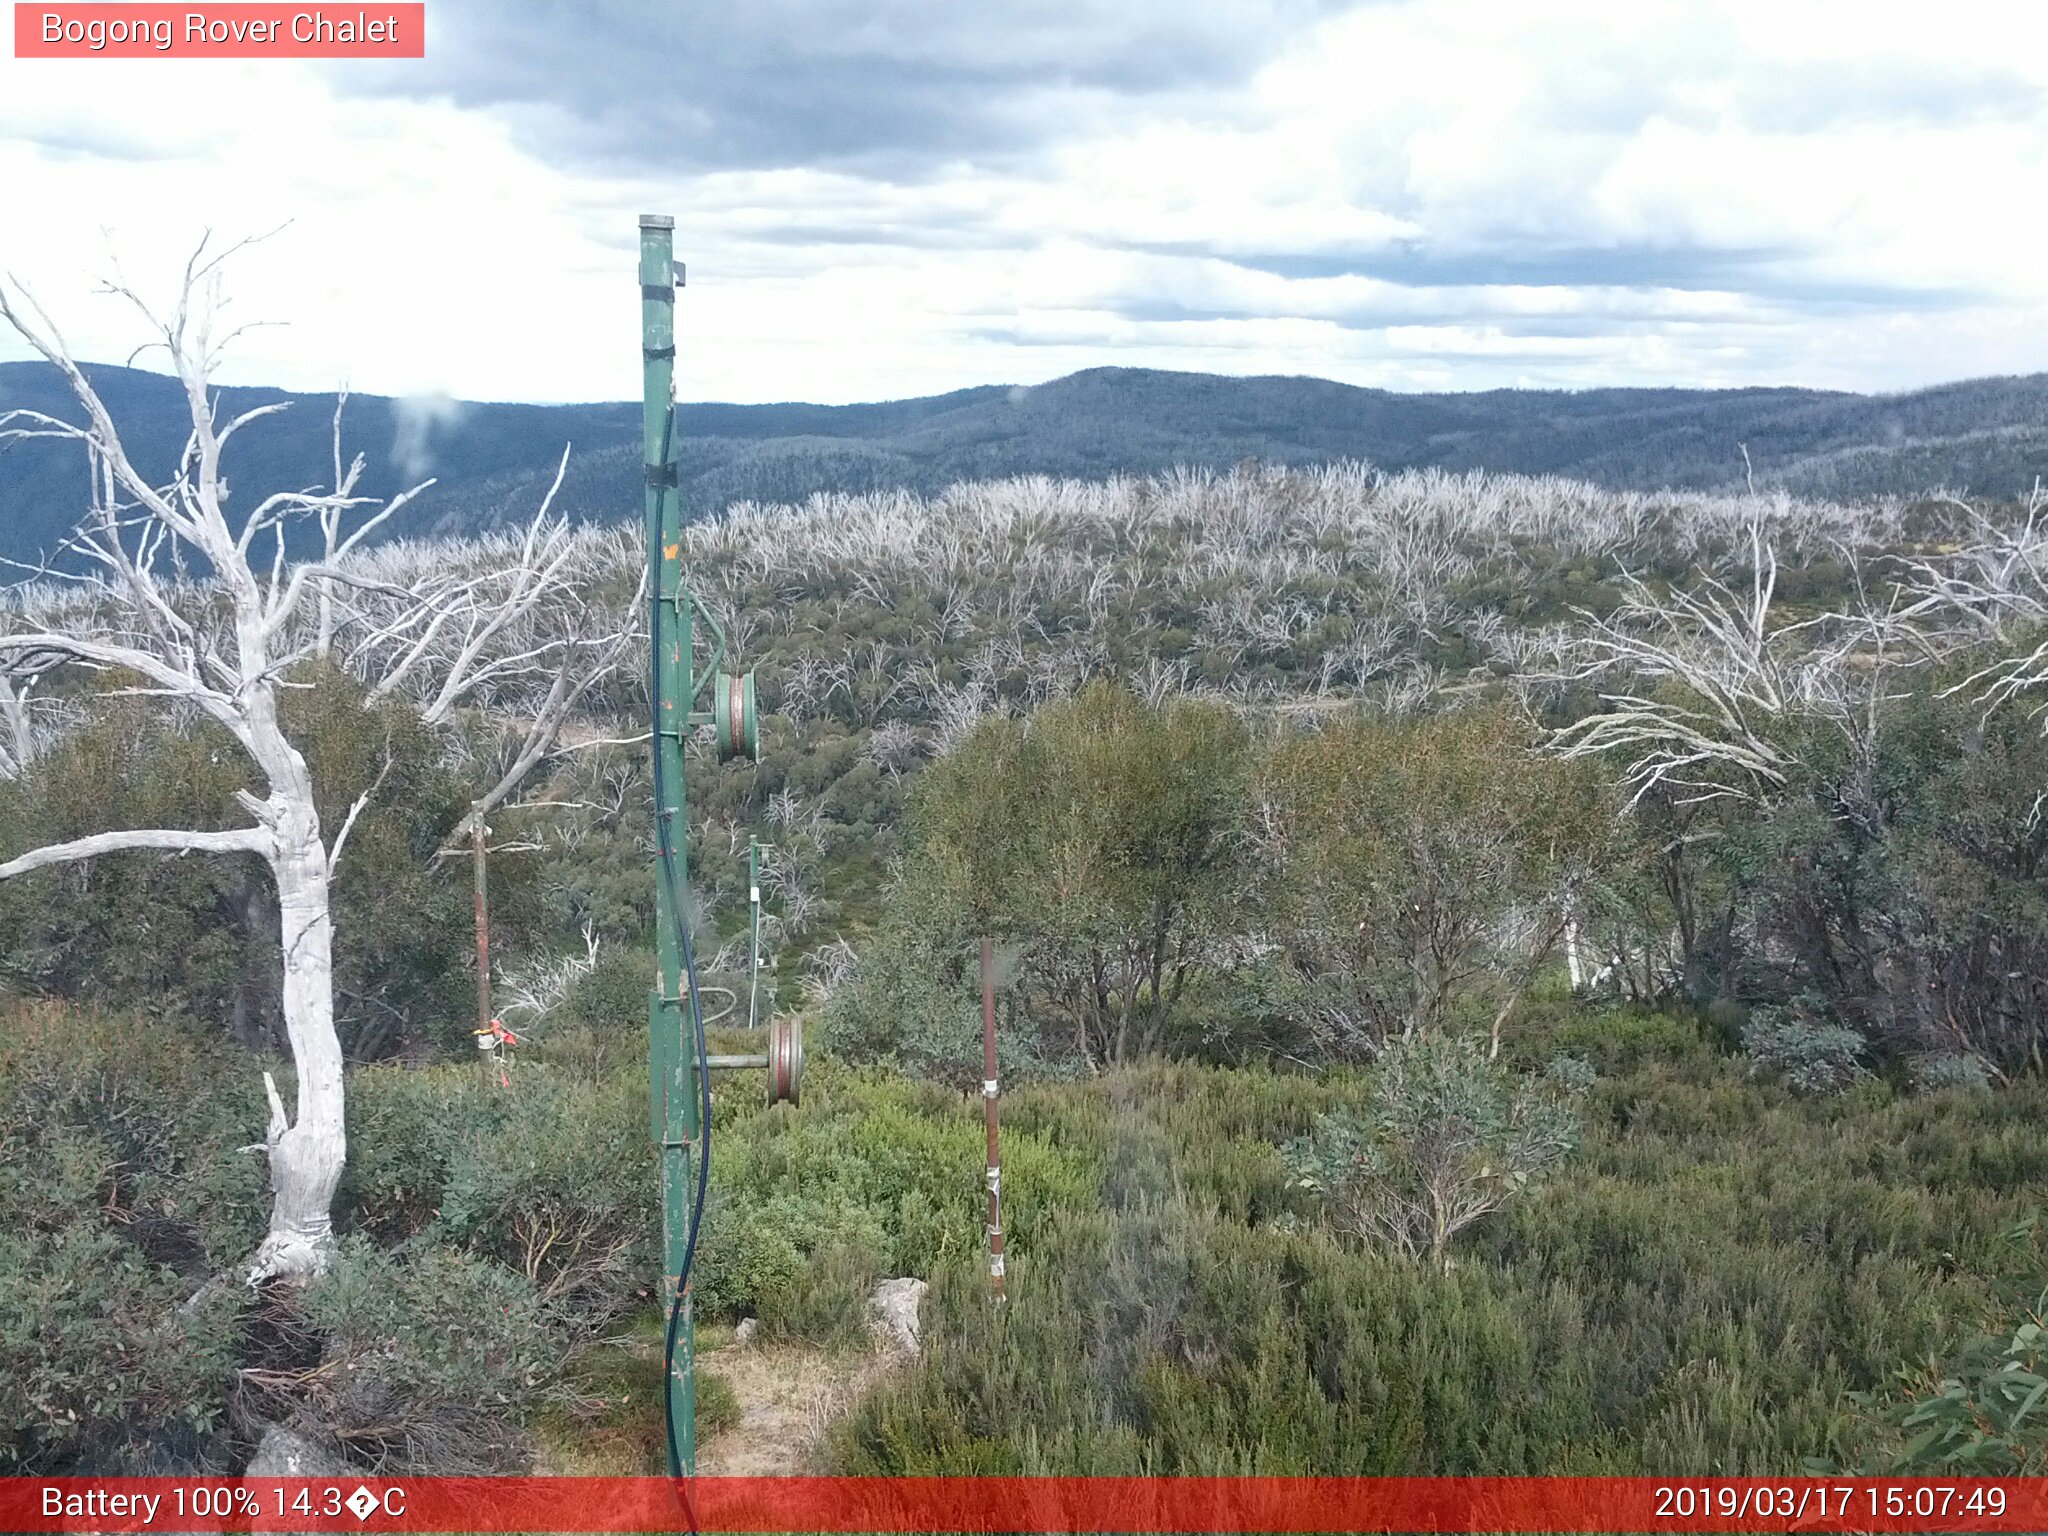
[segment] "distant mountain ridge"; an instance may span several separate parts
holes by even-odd
[[[1304,377],[1240,377],[1099,367],[1031,387],[984,386],[931,397],[846,406],[690,404],[683,407],[683,496],[691,513],[714,512],[737,501],[797,502],[818,491],[932,490],[957,481],[1030,473],[1093,478],[1186,465],[1224,467],[1248,457],[1296,465],[1357,457],[1391,469],[1426,466],[1568,476],[1619,489],[1727,489],[1743,484],[1745,443],[1759,485],[1843,498],[1951,487],[1994,498],[2024,494],[2048,469],[2048,374],[1974,380],[1882,396],[1790,388],[1506,390],[1467,394],[1401,394]],[[358,394],[347,402],[345,446],[368,456],[364,492],[384,496],[430,473],[439,479],[393,534],[424,537],[474,532],[531,514],[567,442],[574,449],[559,508],[579,520],[634,518],[641,508],[638,402],[556,406],[414,402]],[[224,415],[277,399],[294,408],[247,429],[229,448],[229,481],[265,491],[330,482],[333,397],[239,386],[221,390]],[[25,441],[0,454],[0,557],[33,561],[73,528],[87,489],[83,456],[70,444]],[[185,438],[183,397],[165,377],[124,367],[87,366],[139,462],[152,476],[165,476]],[[75,420],[78,410],[52,368],[27,362],[0,364],[0,411],[26,407]]]

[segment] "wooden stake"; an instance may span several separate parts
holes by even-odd
[[[1001,1220],[1001,1185],[998,1118],[999,1085],[995,1026],[993,940],[985,938],[981,942],[981,966],[983,1017],[985,1123],[986,1127],[987,1231],[990,1281],[993,1299],[999,1305],[1005,1298],[1004,1237]]]
[[[472,803],[471,825],[474,875],[478,998],[478,1033],[480,1041],[488,1039],[492,1032],[492,1013],[487,896],[486,850],[486,829],[480,806]]]

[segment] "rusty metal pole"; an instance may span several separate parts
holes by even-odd
[[[478,1023],[477,1029],[480,1046],[485,1046],[492,1034],[492,1010],[487,892],[486,847],[486,827],[480,806],[473,802],[471,816],[475,903],[475,928],[477,957]]]
[[[985,938],[980,942],[983,1018],[984,1073],[983,1088],[986,1127],[987,1233],[990,1280],[993,1300],[999,1305],[1005,1297],[1004,1237],[1001,1220],[999,1130],[999,1085],[995,1022],[993,940]]]

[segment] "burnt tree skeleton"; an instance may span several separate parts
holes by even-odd
[[[343,466],[336,414],[333,488],[274,492],[233,523],[222,450],[245,427],[286,407],[262,404],[222,423],[208,381],[233,331],[216,338],[220,265],[241,246],[210,254],[204,241],[186,265],[175,308],[162,317],[124,283],[104,286],[140,313],[185,397],[191,429],[169,482],[155,485],[136,468],[109,411],[49,315],[18,280],[0,284],[0,317],[64,378],[86,417],[82,425],[28,409],[0,413],[0,442],[38,438],[79,443],[91,466],[92,501],[65,550],[85,573],[42,573],[70,585],[76,606],[0,606],[0,773],[20,773],[33,740],[26,708],[32,675],[71,666],[116,680],[110,695],[158,699],[166,709],[202,714],[229,734],[253,771],[257,787],[235,792],[250,824],[230,829],[160,828],[109,831],[28,850],[0,865],[0,879],[122,851],[251,855],[263,861],[275,885],[282,957],[282,1017],[297,1084],[292,1114],[269,1071],[262,1074],[270,1114],[259,1150],[268,1156],[273,1203],[267,1233],[247,1267],[247,1280],[308,1277],[322,1271],[332,1244],[331,1206],[346,1160],[343,1059],[334,1013],[332,882],[350,834],[384,777],[355,798],[331,836],[322,825],[308,763],[279,720],[279,697],[293,667],[329,655],[345,632],[358,634],[348,667],[379,697],[405,686],[431,694],[430,724],[443,725],[491,688],[496,705],[542,695],[513,760],[490,790],[489,805],[500,804],[555,747],[556,733],[587,689],[618,664],[637,633],[633,608],[611,613],[567,590],[582,571],[556,555],[566,541],[544,502],[506,570],[471,571],[464,579],[402,585],[381,578],[363,543],[433,482],[381,499],[356,494],[363,460]],[[321,557],[287,561],[286,525],[316,519]],[[495,623],[490,605],[507,588],[523,601],[514,618]],[[470,642],[447,651],[434,640],[458,631]],[[212,574],[195,582],[186,564],[196,554]]]

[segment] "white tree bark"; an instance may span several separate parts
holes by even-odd
[[[179,852],[250,852],[269,855],[271,841],[257,829],[214,832],[150,829],[102,833],[65,843],[44,846],[0,864],[0,880],[59,863],[77,861],[119,851],[161,850]]]
[[[343,1060],[334,1021],[329,857],[319,838],[317,817],[294,816],[281,837],[271,866],[278,885],[283,951],[283,1016],[297,1076],[297,1118],[288,1124],[266,1075],[273,1111],[267,1137],[273,1204],[269,1229],[252,1266],[251,1275],[315,1273],[322,1265],[332,1237],[331,1207],[346,1161]]]
[[[0,671],[0,778],[11,778],[24,771],[35,757],[35,740],[29,716],[29,702],[32,684],[20,683]]]

